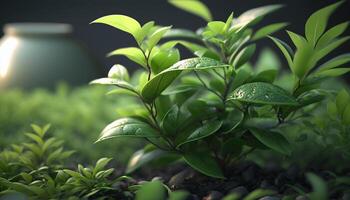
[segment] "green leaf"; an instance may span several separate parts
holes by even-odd
[[[203,51],[207,50],[207,48],[203,46],[193,43],[182,40],[171,40],[173,41],[169,41],[163,44],[162,43],[161,49],[168,49],[172,48],[177,45],[181,45],[188,49],[189,51],[194,52],[199,51]]]
[[[231,26],[232,25],[233,17],[233,13],[231,13],[227,19],[225,23],[224,30],[224,32],[227,32]]]
[[[239,87],[234,91],[233,96],[229,99],[234,100],[236,100],[241,102],[257,104],[278,105],[282,105],[297,106],[298,104],[294,97],[287,93],[288,92],[279,87],[269,83],[259,82],[255,82],[251,83],[245,84]]]
[[[342,120],[344,124],[349,125],[350,125],[350,104],[348,104],[344,110],[342,117]]]
[[[178,131],[179,127],[180,129],[181,123],[180,125],[181,119],[180,110],[178,105],[175,105],[171,107],[171,108],[165,115],[162,121],[162,126],[165,131],[171,135],[175,135]]]
[[[199,152],[195,152],[195,149],[194,151],[185,153],[184,156],[185,161],[193,168],[198,171],[208,176],[219,178],[223,179],[224,177],[223,173],[220,167],[213,157],[211,157],[209,152],[202,152],[204,151]]]
[[[294,53],[290,46],[284,42],[278,39],[273,37],[269,37],[278,47],[282,52],[287,61],[288,64],[292,71],[293,73],[293,58],[292,60]]]
[[[237,69],[250,60],[250,59],[253,55],[255,51],[256,47],[255,43],[250,45],[242,49],[237,55],[233,61],[232,65],[233,65],[235,69]]]
[[[206,122],[204,125],[198,128],[188,136],[186,140],[178,145],[179,146],[183,145],[184,144],[202,139],[207,137],[213,134],[220,129],[221,125],[222,125],[222,121],[216,121],[216,120],[214,121]]]
[[[327,26],[328,20],[330,16],[335,10],[343,1],[342,1],[335,3],[319,10],[313,13],[308,19],[305,25],[305,35],[308,41],[315,47],[316,43],[320,37],[324,32]]]
[[[347,28],[349,24],[349,22],[345,22],[337,25],[325,32],[326,33],[322,35],[317,43],[316,48],[317,49],[321,49],[325,47],[327,45],[334,39],[342,34]]]
[[[207,21],[212,21],[212,16],[210,11],[207,6],[198,0],[168,0],[169,3],[178,8],[193,14],[198,16],[202,18]]]
[[[151,35],[149,37],[147,41],[147,47],[149,51],[156,45],[157,45],[160,40],[166,32],[170,29],[171,29],[171,26],[166,26],[168,27],[163,27],[158,29]]]
[[[154,21],[149,21],[151,22],[148,22],[142,26],[142,28],[138,31],[137,36],[137,41],[139,46],[141,46],[141,44],[145,38],[150,32],[154,26]]]
[[[153,55],[152,56],[150,59],[151,68],[153,73],[156,74],[157,74],[164,70],[168,68],[180,60],[180,54],[178,50],[176,49],[171,49],[168,51],[163,51],[161,50]]]
[[[161,94],[177,77],[182,71],[195,70],[204,70],[208,69],[217,68],[228,67],[228,65],[222,63],[216,60],[208,58],[202,57],[204,58],[192,58],[183,60],[176,63],[174,65],[158,74],[149,81],[146,84],[143,88],[141,93],[144,98],[146,102],[151,102]]]
[[[220,34],[222,34],[224,32],[225,24],[224,22],[220,21],[211,21],[213,22],[209,22],[207,26],[208,26],[208,27],[215,35]]]
[[[324,180],[312,173],[307,173],[306,176],[311,185],[313,189],[312,193],[309,194],[310,199],[315,200],[327,200],[328,198],[328,191],[326,182]]]
[[[138,93],[134,86],[125,81],[121,80],[114,79],[110,78],[99,78],[101,79],[97,79],[89,83],[91,84],[108,85],[114,85],[123,89],[126,89],[131,91],[135,93]]]
[[[309,42],[302,36],[298,34],[291,31],[287,31],[288,34],[290,38],[294,44],[296,48],[301,48],[306,44]]]
[[[245,200],[254,200],[259,199],[263,197],[276,194],[276,191],[263,189],[257,189],[251,192],[244,198],[242,199]]]
[[[349,72],[350,70],[350,68],[334,68],[336,69],[331,69],[315,73],[314,75],[318,77],[337,77],[345,74]]]
[[[116,79],[118,80],[129,81],[129,74],[126,68],[123,66],[119,64],[115,64],[117,65],[113,65],[111,69],[109,70],[108,74],[108,78]]]
[[[164,34],[163,38],[183,38],[196,39],[200,39],[200,38],[195,32],[185,29],[171,29],[169,30]]]
[[[287,23],[274,23],[276,24],[271,24],[264,27],[255,32],[254,37],[253,35],[252,40],[257,40],[265,37],[276,32],[285,27],[289,24]]]
[[[159,135],[157,131],[148,124],[144,122],[137,119],[131,118],[123,118],[116,120],[105,127],[101,133],[97,141],[95,142],[99,142],[108,139],[116,137],[159,137]]]
[[[159,181],[153,181],[151,182],[147,182],[141,185],[140,189],[136,191],[136,200],[162,200],[166,199],[166,194],[167,196],[166,190],[162,183]]]
[[[342,90],[337,94],[336,99],[336,105],[339,115],[342,116],[344,112],[344,111],[350,100],[350,94],[344,89]]]
[[[116,28],[122,31],[126,32],[130,34],[139,42],[138,34],[141,29],[139,22],[132,18],[124,15],[109,15],[97,19],[90,23],[100,23],[108,25]]]
[[[93,168],[93,173],[94,175],[104,169],[108,163],[113,159],[111,158],[103,158],[99,159],[96,163],[94,170]]]
[[[264,16],[281,8],[282,7],[284,6],[280,5],[276,5],[269,5],[256,8],[249,10],[240,15],[237,19],[233,21],[234,25],[233,24],[233,29],[241,29],[253,24],[257,21],[264,17]]]
[[[346,36],[348,37],[343,37],[333,41],[328,44],[328,45],[321,49],[316,52],[315,56],[315,60],[317,61],[321,59],[325,56],[327,55],[335,49],[337,48],[350,39],[350,36]]]
[[[108,54],[108,56],[122,55],[125,56],[132,61],[140,65],[145,68],[146,68],[147,64],[147,62],[142,51],[139,49],[135,47],[129,47],[125,48],[121,48],[113,51]]]
[[[323,64],[318,68],[316,73],[319,72],[320,72],[337,67],[349,62],[350,62],[350,53],[348,53],[336,57],[330,60]]]
[[[131,156],[126,169],[126,173],[128,174],[133,172],[143,166],[157,159],[160,159],[170,157],[174,158],[177,156],[178,158],[178,155],[172,154],[169,153],[158,149],[156,149],[148,151],[144,149],[142,149],[137,151]]]
[[[272,149],[278,152],[283,154],[290,155],[291,153],[291,146],[287,140],[284,136],[277,132],[269,131],[261,129],[249,128],[249,129],[254,136],[263,144]]]
[[[313,48],[310,44],[305,41],[300,41],[296,52],[294,56],[293,65],[293,72],[299,79],[303,79],[309,71],[313,68],[315,63],[313,61],[312,63],[313,52],[314,54]]]

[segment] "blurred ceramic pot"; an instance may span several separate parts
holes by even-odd
[[[94,78],[101,76],[102,72],[102,68],[94,57],[78,42],[71,38],[72,28],[69,24],[49,23],[14,23],[5,25],[4,30],[5,35],[0,42],[0,88],[20,87],[23,88],[46,87],[52,87],[59,81],[64,81],[73,85],[86,84]]]

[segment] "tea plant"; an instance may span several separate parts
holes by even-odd
[[[285,27],[287,23],[275,23],[255,31],[254,26],[268,14],[281,8],[281,5],[271,5],[252,9],[234,18],[232,13],[225,21],[212,21],[210,11],[199,0],[186,3],[175,0],[169,2],[176,6],[199,16],[208,21],[207,26],[199,29],[195,32],[189,30],[175,29],[170,26],[158,26],[152,21],[141,26],[139,22],[132,18],[124,15],[111,15],[100,18],[91,23],[99,23],[108,25],[128,33],[135,39],[137,46],[117,49],[111,52],[108,56],[125,56],[145,70],[139,75],[137,83],[130,83],[127,69],[121,65],[112,66],[107,78],[93,80],[91,84],[113,85],[138,99],[144,111],[139,113],[131,112],[106,126],[99,137],[98,142],[111,138],[130,137],[143,138],[151,144],[134,154],[129,163],[129,172],[150,161],[161,158],[168,162],[182,158],[193,168],[209,176],[223,179],[226,171],[234,164],[256,149],[270,149],[286,155],[290,154],[292,150],[288,140],[282,134],[281,127],[285,127],[303,117],[303,110],[325,98],[327,91],[319,90],[319,85],[326,78],[340,76],[350,70],[340,66],[350,61],[349,55],[345,54],[330,60],[319,66],[319,61],[336,48],[347,41],[349,37],[339,37],[347,27],[347,23],[343,23],[332,28],[325,32],[329,16],[342,2],[335,3],[316,12],[310,16],[305,25],[305,37],[287,30],[296,48],[295,52],[284,42],[269,35]],[[271,38],[281,50],[287,60],[295,81],[289,83],[283,88],[273,83],[279,71],[267,65],[260,65],[253,68],[250,61],[255,51],[255,42],[266,37]],[[193,53],[195,57],[181,60],[177,45],[181,45]],[[164,38],[168,39],[167,43],[159,43]]]

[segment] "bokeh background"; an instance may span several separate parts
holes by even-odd
[[[0,26],[10,22],[55,22],[68,23],[73,25],[75,38],[81,41],[89,48],[92,53],[96,55],[101,64],[101,68],[105,73],[114,63],[121,63],[134,70],[137,67],[122,57],[105,58],[106,53],[117,48],[135,45],[133,39],[126,34],[113,28],[101,25],[89,25],[90,22],[99,17],[111,14],[122,14],[131,16],[142,23],[153,20],[160,25],[172,25],[176,28],[185,28],[194,30],[206,24],[203,20],[180,10],[168,4],[166,0],[62,0],[3,0],[0,9]],[[284,8],[268,16],[260,25],[262,26],[274,22],[289,22],[288,30],[303,34],[304,26],[307,17],[314,11],[336,1],[333,0],[245,0],[202,0],[208,6],[213,14],[215,20],[225,20],[233,10],[236,16],[247,10],[252,8],[269,4],[285,4]],[[336,12],[331,18],[331,24],[337,24],[350,19],[349,14],[350,2],[346,1]],[[272,42],[267,39],[259,43],[258,48],[267,45],[275,48]],[[338,49],[335,53],[350,49],[350,42]],[[285,32],[280,32],[274,35],[287,41],[287,36]]]

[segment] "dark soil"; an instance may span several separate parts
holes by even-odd
[[[150,171],[144,170],[136,174],[137,180],[143,180],[160,179],[165,183],[173,190],[185,190],[191,193],[191,197],[187,200],[220,200],[226,195],[233,193],[239,194],[242,198],[243,197],[252,191],[259,188],[272,190],[276,192],[275,195],[261,198],[261,200],[282,200],[283,197],[287,195],[294,195],[297,200],[309,199],[307,197],[299,194],[293,186],[300,188],[304,191],[307,192],[311,191],[311,187],[307,181],[305,175],[306,172],[312,172],[324,179],[326,182],[335,178],[332,172],[312,169],[301,169],[298,165],[293,164],[287,169],[282,169],[279,165],[271,163],[262,168],[252,162],[243,162],[237,165],[226,173],[227,179],[223,180],[206,177],[190,168],[180,164],[173,165],[165,170],[158,170]],[[350,193],[347,193],[341,190],[331,193],[330,199],[350,200]],[[343,176],[350,176],[350,171],[346,171],[341,174]]]

